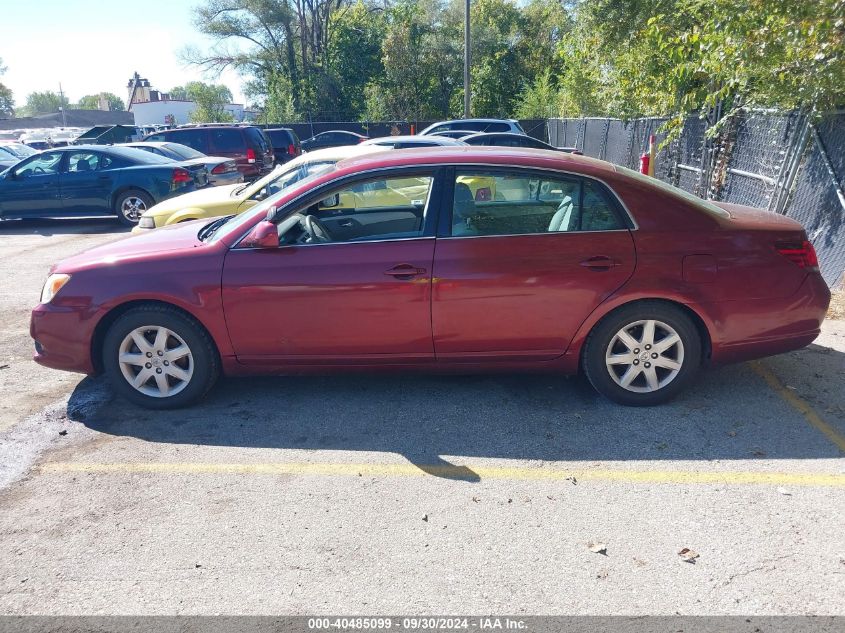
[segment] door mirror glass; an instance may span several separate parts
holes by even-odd
[[[335,193],[325,198],[319,202],[319,208],[328,208],[338,206],[340,199],[339,194]]]
[[[279,248],[279,240],[277,226],[268,220],[263,220],[256,225],[239,244],[239,248],[255,248],[260,249]]]

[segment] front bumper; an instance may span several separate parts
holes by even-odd
[[[58,307],[51,305],[40,304],[31,312],[30,333],[35,342],[36,350],[33,360],[39,364],[50,368],[88,374],[96,373],[91,357],[93,329],[91,325],[92,315],[88,309],[78,308]]]

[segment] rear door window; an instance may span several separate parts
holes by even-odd
[[[604,191],[591,181],[563,175],[546,177],[520,172],[459,170],[455,181],[451,236],[511,235],[589,231],[604,231],[624,229],[624,224]]]

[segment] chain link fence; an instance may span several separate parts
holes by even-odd
[[[845,195],[842,188],[845,175],[845,112],[831,113],[815,123],[800,112],[748,111],[729,118],[716,135],[706,135],[710,122],[703,118],[691,117],[686,120],[680,136],[659,150],[655,160],[654,176],[702,198],[752,206],[792,217],[804,225],[818,252],[822,274],[831,287],[842,287],[845,282]],[[666,138],[660,129],[666,119],[652,118],[625,121],[604,118],[550,119],[548,123],[549,142],[556,146],[576,147],[585,154],[638,170],[640,155],[646,151],[649,137],[654,134],[659,145]]]

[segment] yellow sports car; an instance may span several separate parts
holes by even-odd
[[[191,220],[210,218],[241,213],[285,187],[306,177],[327,165],[333,164],[343,159],[374,152],[385,151],[385,147],[356,145],[328,148],[306,153],[276,168],[268,175],[252,183],[220,186],[196,191],[166,200],[152,207],[143,214],[132,233],[143,233],[150,230]]]

